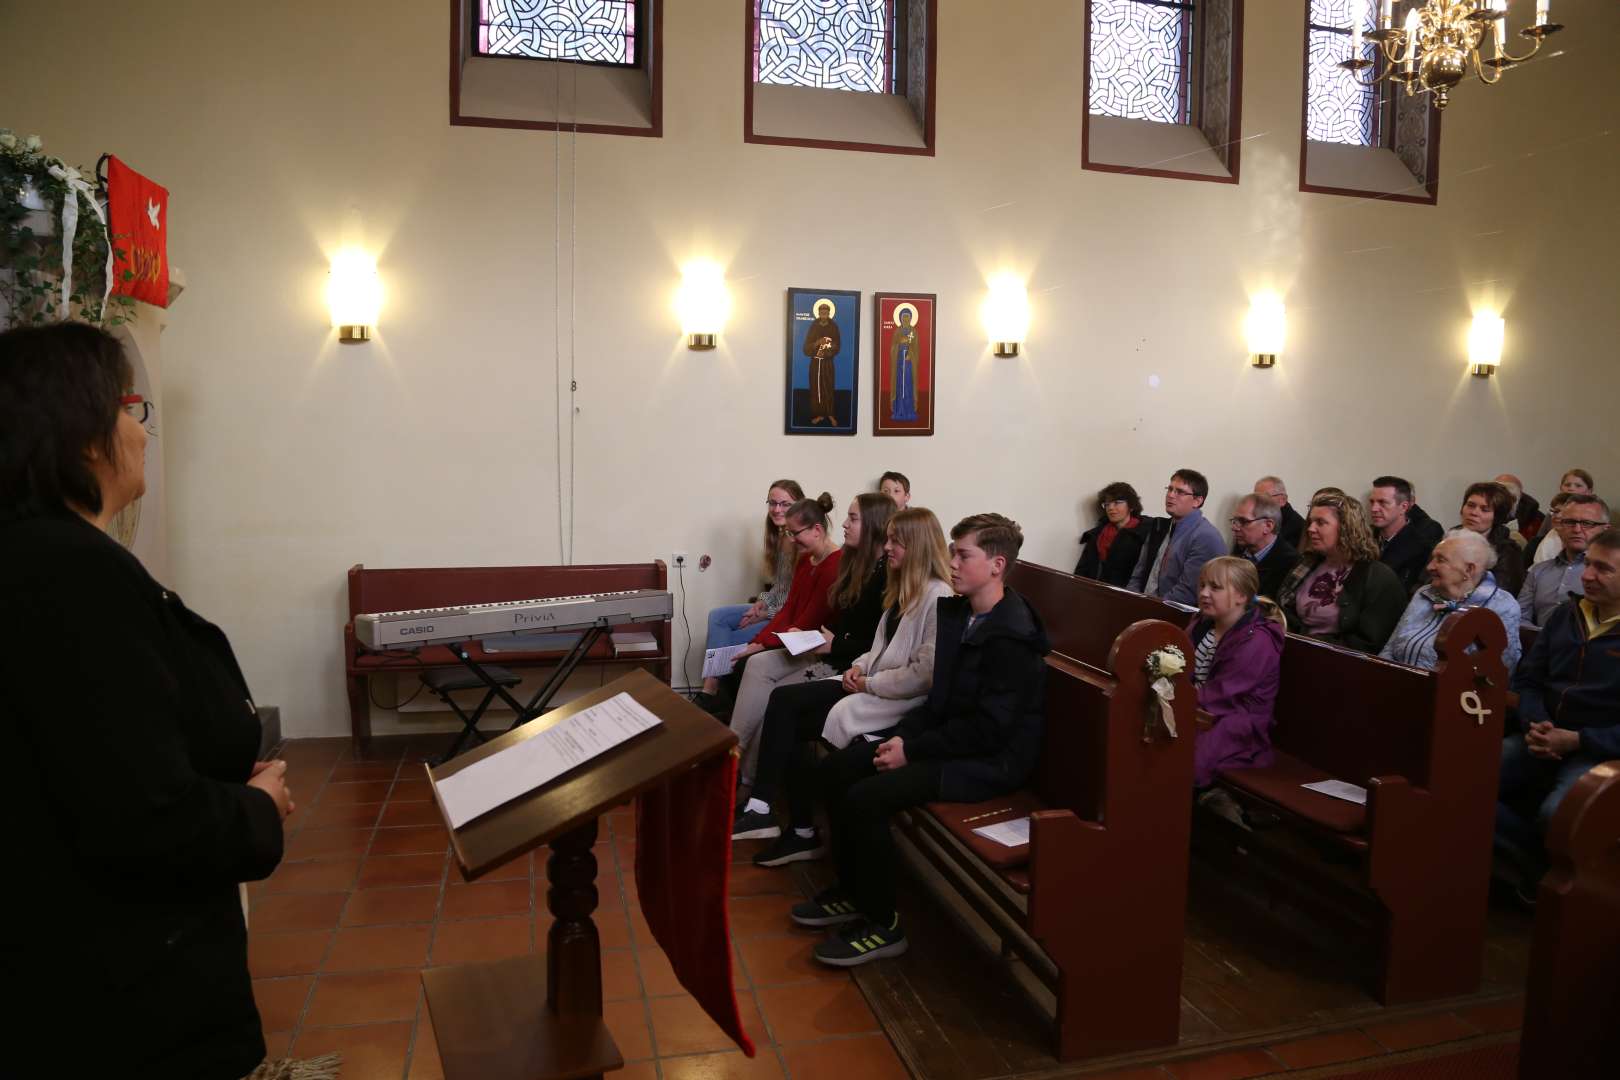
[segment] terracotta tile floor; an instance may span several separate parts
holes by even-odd
[[[419,976],[426,966],[480,962],[543,950],[550,918],[544,909],[544,862],[527,856],[469,885],[451,865],[447,841],[422,780],[420,761],[442,748],[435,740],[376,739],[365,761],[354,760],[348,739],[294,740],[281,748],[300,809],[290,821],[285,861],[269,880],[251,885],[250,965],[271,1056],[312,1056],[336,1049],[344,1054],[343,1080],[439,1080],[443,1074]],[[639,911],[633,876],[633,822],[627,808],[605,816],[597,850],[606,1021],[627,1063],[617,1080],[726,1080],[752,1078],[862,1080],[909,1075],[852,978],[816,965],[809,953],[818,936],[793,929],[785,912],[799,897],[790,874],[755,868],[745,860],[759,844],[738,844],[729,911],[737,953],[736,983],[743,1021],[759,1048],[755,1060],[745,1059],[678,985]],[[1523,1002],[1515,998],[1287,1041],[1110,1071],[1075,1063],[1073,1076],[1221,1080],[1319,1069],[1518,1029]]]
[[[336,1050],[344,1054],[343,1080],[440,1078],[442,1070],[419,978],[423,967],[486,961],[543,950],[550,917],[545,911],[544,861],[528,857],[468,885],[455,870],[419,767],[421,758],[437,752],[448,736],[420,742],[377,738],[366,761],[354,761],[347,739],[295,740],[279,749],[300,809],[290,821],[286,857],[272,878],[250,886],[250,965],[271,1054],[305,1057]],[[605,1017],[628,1065],[613,1076],[627,1080],[729,1080],[733,1078],[904,1078],[907,1073],[850,976],[815,966],[808,953],[818,936],[792,929],[785,912],[798,897],[789,874],[738,867],[731,914],[738,952],[737,981],[743,1020],[759,1052],[746,1060],[680,987],[641,916],[634,889],[632,817],[621,810],[605,817],[597,850],[601,904],[596,916],[603,947]],[[739,845],[739,859],[758,845]]]

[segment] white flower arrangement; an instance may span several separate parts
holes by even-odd
[[[1151,739],[1154,719],[1159,719],[1172,739],[1178,737],[1172,702],[1175,696],[1174,678],[1186,670],[1186,655],[1178,646],[1170,645],[1154,651],[1146,658],[1145,669],[1151,680],[1150,687],[1157,696],[1147,702],[1147,714],[1143,735],[1144,742]]]

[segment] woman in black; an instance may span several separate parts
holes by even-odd
[[[1127,586],[1146,538],[1146,531],[1142,525],[1142,505],[1133,487],[1123,481],[1107,484],[1097,495],[1097,504],[1103,520],[1081,536],[1082,553],[1075,569],[1075,575],[1122,587]]]
[[[0,674],[9,722],[4,805],[17,870],[1,932],[8,970],[23,992],[8,1014],[7,1062],[22,1075],[93,1075],[240,1079],[266,1056],[249,976],[238,883],[267,877],[282,857],[282,820],[293,809],[282,762],[255,764],[261,729],[248,689],[223,632],[190,611],[103,530],[117,513],[143,494],[146,404],[131,392],[131,368],[118,342],[98,328],[67,323],[0,333],[0,394],[7,416],[0,428],[0,626]],[[51,1034],[70,1017],[75,1037],[66,1041]],[[38,1071],[16,1060],[44,1056]]]

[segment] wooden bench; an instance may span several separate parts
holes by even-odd
[[[1004,951],[1016,952],[1056,996],[1056,1056],[1064,1060],[1174,1044],[1178,1038],[1191,798],[1194,694],[1185,675],[1178,676],[1174,708],[1180,739],[1144,732],[1150,691],[1144,663],[1151,652],[1171,644],[1189,650],[1182,630],[1162,621],[1140,621],[1122,629],[1097,670],[1058,656],[1048,656],[1043,743],[1038,766],[1026,790],[980,804],[933,803],[899,816],[901,829],[1002,939]],[[972,834],[974,828],[1028,814],[1031,819],[1030,844],[1010,849]]]
[[[369,680],[375,674],[419,673],[430,669],[462,666],[446,646],[428,646],[414,653],[401,651],[371,652],[359,645],[353,630],[356,614],[641,589],[667,589],[667,567],[661,560],[644,563],[595,565],[369,569],[358,563],[348,570],[348,618],[343,631],[343,658],[351,715],[351,733],[357,745],[364,745],[371,735]],[[666,621],[624,628],[653,633],[658,650],[615,656],[610,639],[604,637],[582,660],[581,668],[612,665],[644,667],[667,685],[671,676],[670,625]],[[555,666],[564,652],[487,652],[474,641],[467,650],[475,660],[512,668]]]
[[[1368,923],[1378,944],[1374,994],[1386,1004],[1466,993],[1478,985],[1482,962],[1501,733],[1509,674],[1500,659],[1507,640],[1501,622],[1485,610],[1453,615],[1442,632],[1440,652],[1441,670],[1428,672],[1291,634],[1286,638],[1273,739],[1277,763],[1266,769],[1231,770],[1221,777],[1241,800],[1281,821],[1287,827],[1225,838],[1227,852],[1243,847],[1245,865],[1256,865],[1280,887],[1313,886],[1331,918],[1351,914]],[[1095,667],[1102,638],[1132,620],[1152,616],[1185,625],[1191,615],[1161,601],[1043,567],[1019,562],[1008,580],[1040,610],[1056,653]],[[1300,788],[1301,783],[1341,779],[1370,789],[1365,807]]]
[[[1553,816],[1545,842],[1551,866],[1539,889],[1521,1040],[1519,1076],[1524,1079],[1609,1077],[1620,1073],[1620,1051],[1616,1050],[1611,1028],[1620,1012],[1620,760],[1595,767],[1576,783]]]

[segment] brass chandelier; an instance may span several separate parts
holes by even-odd
[[[1539,52],[1546,38],[1564,27],[1549,20],[1550,0],[1536,0],[1534,23],[1518,32],[1534,44],[1521,56],[1506,51],[1508,0],[1427,0],[1408,9],[1403,28],[1393,23],[1393,0],[1382,0],[1378,28],[1364,34],[1376,44],[1386,64],[1386,72],[1363,81],[1358,74],[1375,66],[1375,61],[1361,56],[1364,36],[1359,16],[1353,21],[1350,57],[1337,66],[1350,72],[1360,85],[1371,87],[1383,81],[1402,84],[1410,95],[1434,93],[1436,109],[1447,107],[1450,91],[1472,71],[1486,85],[1497,83],[1507,68],[1526,62]],[[1483,56],[1487,31],[1493,40],[1494,55]]]

